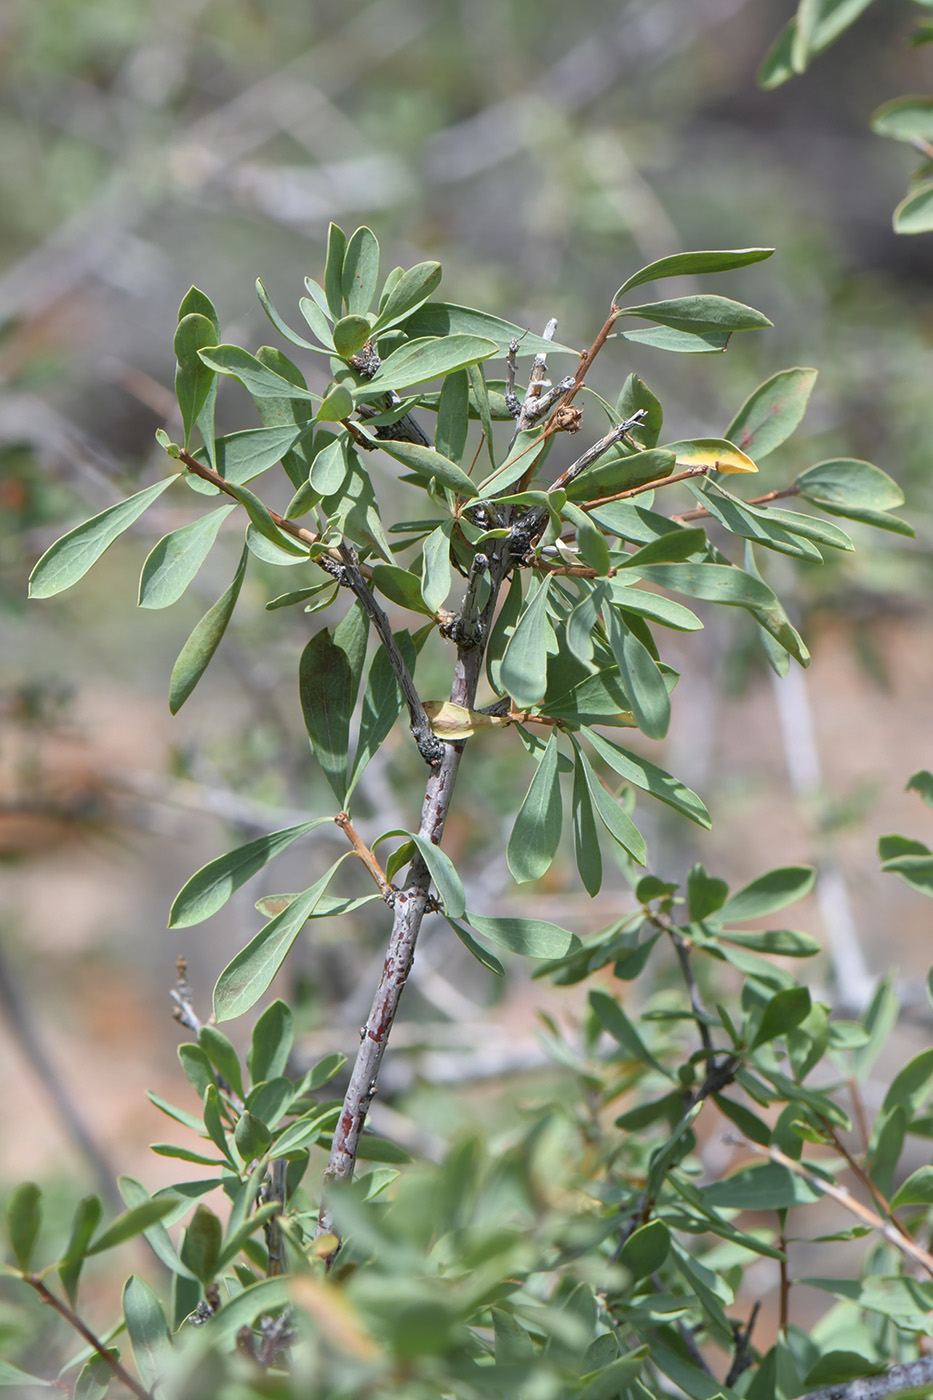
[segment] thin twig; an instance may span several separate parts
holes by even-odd
[[[342,810],[334,819],[336,825],[345,832],[355,853],[367,869],[384,900],[390,904],[394,902],[396,891],[387,879],[386,875],[372,851],[362,840],[352,826],[348,813]]]
[[[131,1373],[127,1371],[111,1351],[87,1326],[80,1317],[50,1291],[39,1276],[26,1274],[23,1279],[34,1288],[44,1302],[55,1310],[73,1329],[77,1331],[111,1370],[118,1380],[132,1392],[140,1400],[153,1400],[152,1392],[144,1388]]]
[[[411,732],[420,753],[429,767],[437,768],[444,756],[444,746],[434,734],[408,667],[395,639],[389,619],[370,588],[358,563],[355,552],[349,544],[343,542],[336,548],[344,573],[344,582],[349,586],[368,614],[380,638],[408,709]]]
[[[753,1363],[750,1347],[751,1336],[761,1307],[760,1301],[755,1301],[748,1320],[744,1328],[738,1320],[732,1320],[733,1333],[735,1342],[735,1350],[732,1363],[724,1383],[726,1388],[732,1387],[740,1377]]]

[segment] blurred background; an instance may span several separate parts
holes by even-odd
[[[634,368],[665,403],[667,438],[720,433],[758,382],[789,365],[815,365],[821,374],[803,429],[765,464],[760,490],[780,487],[813,462],[842,454],[872,460],[901,483],[918,540],[851,527],[858,550],[819,569],[765,562],[815,655],[811,669],[775,686],[745,616],[710,616],[704,651],[672,632],[660,636],[665,661],[683,668],[670,739],[645,751],[702,794],[715,820],[707,836],[640,804],[656,872],[679,878],[696,858],[737,885],[774,865],[817,860],[825,871],[819,898],[793,917],[827,942],[815,979],[849,1012],[862,1007],[878,973],[896,968],[918,1011],[903,1035],[926,1039],[920,992],[929,961],[929,904],[877,869],[877,834],[902,830],[931,844],[931,813],[902,789],[914,769],[933,766],[929,701],[933,680],[929,386],[933,377],[933,267],[929,238],[895,238],[890,221],[912,163],[910,151],[870,135],[867,117],[886,98],[930,89],[931,50],[909,48],[910,5],[876,6],[803,77],[770,94],[756,88],[755,70],[793,7],[787,0],[451,0],[343,0],[5,0],[0,10],[0,856],[0,1123],[0,1181],[40,1175],[68,1199],[120,1171],[160,1186],[177,1170],[145,1147],[166,1130],[143,1090],[185,1103],[169,997],[182,954],[203,1017],[217,973],[258,928],[257,897],[307,887],[331,858],[325,838],[293,849],[202,928],[166,933],[169,902],[193,870],[227,848],[330,806],[301,727],[294,676],[311,624],[298,609],[264,613],[265,600],[298,584],[257,566],[212,669],[176,720],[167,711],[168,674],[192,625],[228,584],[237,542],[222,543],[183,600],[168,612],[136,612],[137,572],[154,541],[188,517],[184,501],[157,505],[71,593],[26,605],[26,579],[39,554],[66,529],[162,474],[153,432],[174,425],[172,338],[179,301],[193,282],[216,302],[226,342],[278,343],[253,293],[257,275],[289,321],[307,275],[321,275],[328,220],[375,229],[388,267],[439,258],[446,296],[539,329],[555,315],[565,344],[589,344],[618,285],[639,266],[679,249],[774,245],[774,259],[709,285],[765,310],[776,329],[738,338],[727,356],[671,356],[643,347],[610,347],[600,368],[610,397]],[[536,1032],[538,1007],[547,1004],[572,1038],[577,1003],[516,967],[503,988],[467,960],[446,929],[428,927],[375,1126],[429,1152],[452,1130],[537,1092],[546,1057]],[[385,912],[374,904],[353,925],[312,924],[276,989],[297,1005],[305,1055],[354,1049],[380,964]],[[518,909],[504,866],[505,810],[530,777],[517,741],[466,764],[446,843],[471,880],[474,906],[492,914]],[[630,899],[620,872],[593,902],[581,891],[569,851],[529,901],[535,911],[582,933],[607,925]],[[361,792],[361,819],[369,832],[413,823],[419,771],[404,743],[387,744]],[[225,427],[246,425],[235,388],[220,400]]]

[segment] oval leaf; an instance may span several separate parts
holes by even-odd
[[[235,509],[235,504],[219,508],[163,537],[155,546],[145,561],[140,578],[138,605],[143,608],[157,609],[169,606],[180,598],[199,570],[214,543],[223,520]]]
[[[772,327],[773,323],[759,311],[739,302],[716,295],[694,295],[676,299],[622,308],[619,316],[637,316],[692,335],[708,333],[731,333],[737,331]]]
[[[467,921],[480,937],[521,956],[538,959],[554,959],[563,957],[581,946],[579,938],[572,933],[548,921],[527,918],[492,918],[468,912],[466,916]]]
[[[371,439],[382,449],[426,482],[432,478],[459,494],[472,498],[478,494],[476,486],[460,467],[431,448],[413,443],[383,439]]]
[[[558,764],[559,751],[556,733],[552,733],[515,821],[507,847],[507,861],[514,879],[520,883],[540,878],[550,867],[558,848],[562,829],[563,813]]]
[[[425,338],[407,341],[384,360],[376,374],[366,385],[366,391],[377,391],[397,390],[418,385],[485,360],[497,352],[496,343],[482,337],[469,335],[452,335],[441,339]]]
[[[774,375],[759,387],[744,403],[729,425],[724,437],[742,451],[759,460],[779,446],[790,437],[803,418],[818,372],[809,368],[791,368]]]
[[[816,876],[815,868],[808,866],[792,866],[772,870],[744,887],[728,900],[721,910],[720,920],[726,924],[739,922],[768,915],[777,911],[802,898],[812,890]]]

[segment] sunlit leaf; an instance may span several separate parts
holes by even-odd
[[[239,346],[227,344],[199,351],[200,357],[204,364],[220,373],[236,379],[252,396],[264,399],[286,398],[319,401],[320,396],[311,393],[270,369],[258,358]]]
[[[199,570],[213,545],[222,522],[237,506],[231,505],[221,507],[163,537],[156,545],[147,558],[141,574],[139,588],[139,607],[154,609],[170,606],[182,595]]]
[[[467,923],[483,938],[507,950],[525,957],[547,959],[560,958],[580,947],[580,942],[576,935],[548,921],[530,918],[497,918],[480,915],[471,911],[466,914]]]
[[[621,308],[618,316],[637,316],[692,335],[712,333],[732,333],[738,331],[771,327],[773,323],[762,313],[744,304],[716,295],[694,295],[675,299]]]
[[[677,470],[687,467],[703,467],[723,473],[744,473],[755,472],[759,470],[753,460],[729,441],[716,438],[700,438],[692,440],[666,444],[666,450],[675,453]]]

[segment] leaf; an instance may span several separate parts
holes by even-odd
[[[668,444],[666,450],[675,453],[677,469],[689,467],[702,467],[724,473],[744,473],[757,472],[757,466],[747,455],[725,439],[711,438],[700,438]]]
[[[906,786],[905,791],[917,791],[927,806],[933,809],[933,773],[927,770],[918,770],[911,777]]]
[[[667,734],[671,712],[670,699],[664,679],[649,651],[619,616],[616,610],[609,612],[607,629],[611,649],[618,668],[620,677],[639,728],[650,738],[661,739]]]
[[[184,425],[184,447],[189,447],[192,432],[215,384],[215,372],[199,358],[200,349],[216,346],[217,340],[217,325],[201,313],[189,313],[179,320],[174,339],[174,352],[176,357],[175,392]]]
[[[919,1112],[933,1089],[933,1049],[927,1049],[912,1058],[908,1063],[895,1077],[888,1089],[882,1104],[882,1113],[898,1107],[904,1108],[909,1120]]]
[[[493,715],[472,710],[453,702],[440,702],[426,701],[423,706],[434,733],[447,742],[453,742],[469,738],[485,730],[507,726],[513,722],[507,716]]]
[[[835,1386],[843,1386],[848,1382],[883,1373],[885,1367],[856,1352],[847,1350],[832,1350],[822,1355],[809,1371],[803,1379],[803,1385],[806,1390]]]
[[[22,1388],[25,1395],[25,1388],[31,1387],[38,1388],[59,1389],[53,1383],[24,1371],[7,1361],[0,1359],[0,1386],[17,1386]],[[108,1376],[113,1374],[108,1371]]]
[[[138,606],[156,610],[169,606],[180,598],[199,570],[214,543],[223,520],[236,508],[235,504],[219,508],[163,537],[152,550],[146,560],[140,578]]]
[[[806,896],[813,888],[816,876],[815,870],[809,866],[790,866],[773,870],[753,881],[741,889],[727,901],[720,913],[720,920],[726,924],[737,923],[771,914]]]
[[[299,689],[302,711],[312,748],[340,805],[344,805],[348,784],[348,754],[351,717],[355,698],[351,668],[347,653],[337,645],[326,628],[316,634],[303,650],[299,666]]]
[[[177,1202],[174,1196],[150,1199],[121,1213],[104,1232],[93,1240],[85,1252],[85,1258],[104,1252],[146,1231],[159,1222],[174,1209]]]
[[[575,771],[581,771],[588,788],[593,808],[611,837],[639,864],[645,865],[647,852],[644,839],[629,815],[602,785],[576,741],[572,740],[574,745],[576,762]]]
[[[322,345],[327,348],[323,352],[321,346],[313,344],[292,330],[282,319],[268,295],[261,280],[257,279],[255,286],[258,297],[265,312],[270,321],[280,334],[292,344],[315,353],[325,353],[333,350],[333,343],[328,324],[322,314],[318,313],[320,333],[312,326]]]
[[[179,476],[175,474],[165,478],[83,522],[51,545],[35,565],[29,579],[29,597],[41,599],[56,595],[80,580],[105,552]]]
[[[446,601],[451,588],[452,574],[450,555],[453,521],[440,526],[431,533],[422,545],[422,595],[426,606],[432,615],[436,614]]]
[[[886,873],[895,873],[912,888],[921,893],[933,896],[933,854],[927,852],[901,855],[884,860],[881,869]]]
[[[680,562],[705,549],[707,536],[702,528],[689,528],[678,526],[643,545],[633,554],[626,556],[619,569],[638,569],[649,564],[659,562]],[[627,595],[620,590],[630,587],[629,581],[623,578],[618,584],[614,583],[612,592],[625,607]]]
[[[113,1379],[113,1370],[101,1354],[95,1352],[83,1365],[76,1379],[71,1400],[104,1400],[110,1390]],[[115,1348],[106,1348],[107,1355],[119,1362],[119,1351]]]
[[[728,895],[728,885],[723,879],[710,876],[702,864],[695,864],[688,873],[687,886],[689,915],[692,921],[699,923],[717,913],[722,907]]]
[[[670,300],[622,308],[618,316],[637,316],[692,335],[741,331],[771,327],[773,323],[762,313],[744,304],[717,295],[694,295]]]
[[[199,1204],[186,1230],[180,1253],[183,1262],[203,1285],[209,1285],[213,1280],[219,1257],[222,1239],[222,1228],[220,1220],[207,1206]]]
[[[208,863],[191,877],[176,897],[170,912],[168,928],[189,927],[206,919],[223,906],[233,893],[300,837],[321,825],[332,821],[331,817],[323,817],[270,833],[243,845]]]
[[[585,736],[596,752],[621,777],[682,813],[697,824],[709,829],[712,821],[705,806],[697,795],[671,775],[641,756],[622,748],[592,729],[586,729]]]
[[[267,367],[259,358],[242,348],[231,344],[225,344],[198,351],[204,364],[220,373],[236,379],[252,397],[260,399],[299,399],[318,402],[321,398]]]
[[[778,37],[759,69],[758,82],[762,87],[769,89],[779,86],[807,66],[810,59],[829,47],[842,32],[871,4],[873,0],[818,0],[818,4],[810,6],[810,20],[801,39],[797,37],[798,21],[793,17]]]
[[[603,990],[599,989],[589,992],[589,1003],[603,1029],[639,1063],[649,1066],[669,1079],[674,1077],[661,1065],[647,1048],[638,1032],[624,1011],[619,1001]]]
[[[595,896],[600,890],[602,879],[602,862],[598,833],[588,777],[588,766],[584,762],[582,753],[575,748],[574,774],[572,792],[572,824],[575,857],[581,880],[588,894]]]
[[[733,534],[780,553],[821,563],[823,557],[815,546],[782,528],[774,517],[763,511],[750,512],[741,500],[725,490],[715,480],[703,483],[691,482],[689,487],[713,517]]]
[[[721,1209],[770,1211],[790,1208],[796,1205],[808,1205],[821,1198],[821,1194],[804,1179],[778,1163],[768,1162],[742,1169],[699,1190],[703,1203],[715,1211]]]
[[[411,834],[401,828],[384,833],[384,838],[392,836],[403,836],[415,844],[424,862],[438,891],[439,896],[444,905],[444,913],[451,919],[461,918],[465,912],[465,897],[461,880],[450,858],[436,845],[420,834]]]
[[[462,463],[469,426],[470,386],[467,369],[450,372],[446,377],[439,399],[434,445],[439,453],[458,464]]]
[[[552,580],[549,575],[542,579],[536,592],[525,608],[507,644],[500,667],[499,678],[502,685],[520,708],[528,708],[539,703],[545,695],[547,684],[547,658],[550,648],[556,645],[553,629],[547,611],[547,599]]]
[[[371,664],[362,706],[357,747],[347,793],[348,798],[365,769],[397,721],[402,705],[402,696],[390,661],[384,649],[380,647]],[[407,632],[401,632],[395,637],[411,674],[415,663],[415,649]]]
[[[132,1345],[137,1367],[144,1385],[151,1388],[159,1382],[165,1367],[167,1356],[172,1348],[172,1337],[158,1297],[149,1285],[135,1275],[130,1275],[126,1282],[123,1293],[123,1310],[128,1334]]]
[[[665,327],[652,328],[618,333],[621,338],[629,342],[662,350],[666,352],[700,354],[722,353],[727,349],[731,336],[731,332],[710,332],[702,334],[694,334],[686,331]]]
[[[40,1187],[32,1182],[23,1182],[14,1186],[8,1197],[6,1211],[7,1227],[13,1254],[20,1269],[25,1273],[29,1268],[41,1225],[42,1212]]]
[[[420,580],[414,573],[396,564],[376,564],[373,568],[372,575],[375,586],[384,596],[400,606],[430,617],[434,614],[422,598]]]
[[[579,349],[545,339],[518,325],[481,311],[451,303],[436,302],[423,306],[407,320],[406,329],[411,336],[431,336],[441,338],[456,334],[469,334],[493,341],[500,354],[505,354],[513,338],[518,341],[517,357],[541,354],[570,354],[579,357]]]
[[[505,977],[505,970],[500,962],[474,939],[471,933],[457,921],[447,918],[447,922],[470,953],[480,964],[498,976]]]
[[[373,232],[363,225],[355,231],[346,247],[341,274],[341,290],[349,312],[363,316],[368,311],[376,292],[379,263],[379,244]]]
[[[514,879],[519,883],[539,879],[550,868],[560,841],[563,813],[558,766],[558,742],[556,733],[552,732],[514,823],[507,847],[507,862]]]
[[[800,474],[795,483],[805,498],[821,505],[839,508],[841,514],[850,508],[887,511],[904,503],[904,494],[898,485],[884,472],[872,464],[858,459],[841,458],[824,461]]]
[[[222,1022],[234,1019],[251,1008],[267,989],[280,968],[305,922],[323,895],[337,870],[349,853],[344,853],[312,887],[296,897],[279,915],[274,918],[237,954],[220,975],[214,990],[214,1008],[216,1020]]]
[[[752,1051],[800,1025],[811,1012],[811,1000],[809,990],[805,987],[790,987],[778,991],[767,1003],[760,1023],[751,1045]]]
[[[311,443],[314,422],[304,421],[268,427],[246,429],[216,439],[214,445],[214,465],[219,474],[232,485],[241,485],[253,480],[287,456],[290,451],[305,443]],[[205,461],[207,456],[203,448],[194,453],[196,460]],[[189,485],[198,479],[189,473]],[[216,489],[202,482],[212,493]]]
[[[822,946],[816,938],[804,932],[786,929],[751,931],[730,930],[720,935],[723,939],[738,946],[769,955],[791,957],[808,957],[817,955],[822,950]]]
[[[773,254],[774,248],[748,248],[738,250],[687,252],[668,256],[652,263],[641,269],[626,281],[615,294],[613,302],[618,303],[621,297],[636,286],[668,277],[699,275],[731,270],[764,260]]]
[[[809,654],[801,639],[792,626],[772,590],[760,579],[734,566],[715,564],[697,563],[651,565],[638,571],[649,581],[698,598],[728,606],[739,606],[748,610],[759,624],[804,666],[809,665]]]
[[[434,261],[425,261],[402,273],[379,308],[379,314],[374,326],[374,333],[380,333],[406,318],[427,300],[439,284],[442,276],[441,264]],[[409,329],[409,334],[415,333]]]
[[[232,1042],[213,1025],[207,1024],[202,1026],[198,1036],[198,1044],[208,1057],[218,1074],[241,1099],[244,1095],[242,1074],[237,1054]]]
[[[372,439],[384,451],[426,482],[434,478],[444,486],[471,499],[478,495],[477,488],[460,467],[431,448],[413,443],[384,439]]]
[[[244,1111],[238,1118],[234,1134],[234,1141],[241,1158],[246,1162],[251,1162],[265,1153],[271,1144],[272,1134],[268,1127],[257,1117],[248,1111]]]
[[[758,461],[779,446],[793,434],[803,417],[817,377],[817,371],[809,368],[791,368],[774,375],[757,388],[741,407],[724,434],[726,439]]]
[[[236,606],[245,573],[249,551],[244,547],[233,582],[221,597],[198,622],[181,650],[172,671],[169,692],[169,707],[172,714],[176,714],[195,688],[217,649]]]
[[[277,999],[261,1014],[254,1027],[247,1061],[253,1085],[272,1080],[284,1074],[293,1045],[295,1030],[293,1013],[287,1003]]]
[[[327,304],[333,317],[338,318],[341,314],[343,307],[343,269],[347,246],[346,235],[339,226],[332,222],[328,226],[328,238],[324,278],[324,288]]]
[[[657,1271],[664,1263],[670,1251],[671,1243],[670,1231],[662,1221],[656,1219],[636,1229],[625,1242],[619,1254],[619,1260],[632,1274],[636,1280],[647,1277]]]
[[[560,958],[580,947],[580,940],[572,933],[548,921],[530,918],[501,918],[484,916],[468,911],[465,919],[480,937],[521,956],[538,959],[549,959]]]
[[[870,119],[871,128],[876,134],[915,145],[919,143],[933,143],[933,98],[913,95],[890,100],[875,110]]]
[[[914,186],[903,200],[895,208],[893,216],[893,225],[896,232],[903,235],[914,235],[930,232],[933,228],[933,180],[925,180]]]
[[[344,385],[338,384],[329,390],[321,402],[315,415],[316,421],[327,423],[335,423],[347,418],[352,411],[354,406],[352,397],[348,389]]]
[[[920,1205],[928,1206],[933,1204],[933,1166],[923,1166],[913,1172],[899,1188],[891,1201],[892,1207]]]
[[[173,1245],[166,1226],[160,1220],[142,1232],[144,1237],[158,1258],[174,1275],[193,1280],[193,1275],[181,1261]],[[151,1199],[143,1186],[136,1179],[126,1176],[120,1176],[118,1184],[124,1200],[129,1207],[140,1207]],[[153,1103],[172,1113],[179,1121],[186,1121],[180,1110],[173,1110],[155,1095],[149,1096]],[[203,1131],[203,1122],[192,1117],[189,1125],[196,1131]]]
[[[442,339],[422,338],[407,341],[384,360],[376,374],[366,385],[366,394],[412,387],[465,368],[490,357],[497,349],[495,343],[482,337],[467,335],[451,335]]]
[[[76,1207],[69,1242],[58,1268],[59,1277],[69,1301],[74,1305],[77,1297],[79,1279],[87,1247],[100,1221],[102,1213],[102,1204],[99,1197],[92,1195],[83,1198]]]

